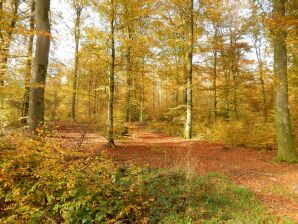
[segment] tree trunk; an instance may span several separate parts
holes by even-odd
[[[188,72],[188,56],[189,58],[188,52],[185,54],[183,67],[184,71],[183,84],[184,85],[183,88],[183,105],[185,105],[186,107],[187,103],[187,88],[188,74],[189,70]]]
[[[145,72],[145,58],[143,61],[142,81],[141,88],[141,92],[140,107],[140,122],[143,122],[144,118],[143,113],[144,115],[144,111],[145,95],[145,86],[144,82]]]
[[[216,44],[217,42],[218,29],[216,25],[215,29],[214,40],[213,60],[214,58],[213,65],[213,93],[214,97],[213,102],[213,106],[214,120],[216,123],[217,119],[217,100],[217,65],[218,53]]]
[[[175,98],[175,107],[178,107],[179,105],[179,88],[180,90],[179,86],[180,82],[179,81],[179,65],[177,61],[176,72],[176,83]]]
[[[27,56],[25,73],[25,77],[24,81],[25,87],[25,91],[23,99],[22,116],[21,124],[27,124],[28,120],[27,119],[29,107],[29,102],[30,84],[30,80],[32,68],[33,50],[34,35],[35,21],[34,13],[35,9],[35,0],[32,0],[31,5],[30,27],[30,33],[28,45]]]
[[[77,97],[78,81],[78,76],[79,56],[79,47],[81,35],[80,26],[81,21],[81,17],[83,6],[82,6],[78,4],[77,5],[75,4],[76,17],[75,22],[74,32],[75,34],[75,63],[74,68],[73,85],[73,89],[71,113],[71,118],[74,123],[76,120]]]
[[[91,96],[92,80],[92,73],[89,74],[88,90],[88,116],[90,120],[92,115],[92,111],[91,104],[92,106],[91,101]]]
[[[29,97],[30,101],[29,106],[29,130],[36,133],[37,128],[41,125],[43,125],[44,119],[44,94],[48,63],[49,56],[50,42],[50,24],[49,20],[50,0],[37,0],[36,3],[35,14],[37,37],[35,56],[34,70],[32,75],[30,93]]]
[[[261,56],[260,48],[255,45],[255,49],[258,62],[259,77],[261,86],[261,91],[263,103],[263,109],[264,123],[266,124],[268,119],[267,102],[266,90],[265,88],[264,73],[263,64]]]
[[[189,31],[188,38],[188,51],[187,72],[187,84],[186,88],[187,92],[186,116],[186,121],[184,137],[187,139],[191,139],[192,137],[192,83],[193,63],[193,58],[194,38],[194,2],[193,0],[189,0],[189,5],[190,3],[189,10],[189,19],[188,23],[189,27],[188,33]]]
[[[108,111],[108,124],[107,133],[108,147],[111,148],[115,147],[114,138],[114,127],[113,129],[114,123],[114,115],[113,111],[114,101],[114,94],[115,86],[114,82],[115,70],[115,60],[116,56],[115,47],[115,9],[114,0],[111,0],[111,10],[112,8],[111,15],[110,27],[111,37],[111,62],[109,80],[109,90]]]
[[[273,40],[274,48],[274,63],[275,85],[275,98],[276,120],[277,137],[278,151],[276,159],[280,161],[286,161],[288,162],[297,161],[297,155],[294,143],[294,139],[292,133],[292,129],[289,110],[288,86],[287,69],[287,59],[286,36],[287,36],[286,32],[282,26],[279,26],[274,32]],[[279,24],[280,18],[285,16],[285,0],[273,0],[273,17],[278,25]]]
[[[129,43],[127,50],[126,61],[127,65],[126,72],[126,96],[125,115],[125,122],[131,122],[131,111],[132,113],[131,101],[132,93],[131,95],[132,85],[132,72],[131,53],[131,43]],[[132,36],[130,27],[128,25],[128,30],[129,42],[132,40]]]

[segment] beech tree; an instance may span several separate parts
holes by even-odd
[[[192,89],[193,81],[192,83],[193,75],[193,59],[194,39],[194,2],[193,0],[189,0],[188,4],[189,4],[188,8],[187,9],[188,18],[187,22],[188,26],[188,40],[187,61],[187,72],[186,81],[187,79],[186,86],[186,94],[187,98],[186,103],[186,118],[185,131],[184,135],[186,139],[191,139],[192,137],[192,112],[193,102],[192,93]]]
[[[78,79],[79,59],[79,48],[81,36],[81,31],[82,13],[85,6],[85,2],[82,0],[73,0],[72,3],[75,13],[74,37],[75,41],[75,54],[73,78],[72,98],[71,109],[71,117],[72,121],[76,121],[76,115],[77,97]]]
[[[110,10],[111,10],[109,15],[110,23],[110,60],[111,60],[110,64],[109,85],[109,89],[108,110],[108,116],[107,125],[108,123],[107,131],[108,147],[112,148],[115,147],[114,138],[114,101],[115,81],[115,74],[116,60],[115,39],[115,33],[116,11],[116,7],[115,0],[111,0],[110,4]]]
[[[285,6],[286,2],[285,0],[273,0],[273,21],[275,22],[275,26],[273,32],[274,58],[275,89],[275,99],[276,119],[277,139],[278,149],[277,156],[277,160],[290,162],[293,161],[297,161],[297,156],[292,132],[292,128],[289,109],[288,87],[287,64],[287,51],[286,40],[287,34],[285,30],[284,23],[285,16],[286,12]]]
[[[29,128],[31,132],[35,132],[40,125],[43,125],[44,119],[44,96],[49,56],[50,44],[50,23],[49,18],[50,4],[50,0],[36,0],[35,12],[36,28],[37,37],[36,44],[34,64],[34,68],[30,83],[29,108]]]
[[[30,4],[31,4],[31,12],[29,24],[29,28],[30,28],[29,32],[30,32],[28,44],[27,55],[26,65],[25,72],[24,83],[25,87],[25,91],[23,100],[22,113],[22,120],[21,120],[23,124],[27,124],[27,119],[29,107],[29,102],[30,84],[30,80],[32,69],[33,49],[34,36],[35,22],[35,18],[34,14],[35,8],[35,0],[32,0]]]

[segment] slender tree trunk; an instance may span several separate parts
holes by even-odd
[[[214,42],[213,59],[214,59],[213,64],[213,93],[214,97],[213,102],[213,106],[214,120],[216,123],[217,119],[217,100],[217,66],[218,52],[216,48],[217,48],[216,43],[217,43],[217,39],[218,29],[219,28],[215,27]]]
[[[155,97],[156,99],[155,93],[156,95],[156,83],[157,82],[153,81],[152,86],[152,107],[154,111],[156,108],[156,102],[154,101],[156,101]]]
[[[31,132],[35,132],[39,126],[43,124],[44,120],[44,95],[46,80],[47,71],[49,55],[50,43],[50,25],[49,18],[50,4],[50,0],[36,0],[35,16],[36,24],[37,38],[35,54],[34,69],[31,80],[30,92],[29,99],[30,97],[29,110],[29,128]]]
[[[83,8],[81,5],[77,4],[75,4],[76,17],[75,22],[74,32],[75,34],[75,63],[74,67],[73,84],[72,106],[71,109],[71,118],[74,123],[76,120],[77,99],[78,81],[78,77],[79,57],[79,47],[81,35],[80,25],[81,21],[81,16]]]
[[[189,19],[188,23],[189,27],[188,33],[189,31],[188,38],[188,56],[187,71],[188,69],[187,76],[187,87],[186,85],[187,90],[187,94],[186,115],[186,120],[184,137],[187,139],[191,139],[192,137],[192,87],[192,83],[193,63],[193,58],[194,38],[194,2],[193,0],[189,0],[189,5],[190,3],[189,10]]]
[[[292,129],[289,108],[288,88],[287,63],[286,32],[282,26],[279,26],[274,32],[273,42],[274,46],[274,63],[275,85],[275,99],[276,119],[277,141],[278,147],[278,151],[276,159],[280,161],[286,161],[288,162],[297,161],[297,155],[295,147],[294,140],[292,133]],[[273,0],[273,17],[278,25],[281,17],[285,17],[285,0]]]
[[[108,111],[108,126],[107,131],[108,147],[111,148],[115,147],[114,138],[114,110],[114,94],[115,86],[114,82],[115,70],[115,60],[116,56],[115,47],[115,9],[114,0],[111,0],[111,6],[112,10],[111,13],[112,17],[110,22],[111,42],[111,65],[109,79],[109,90]]]
[[[187,103],[187,88],[188,74],[189,70],[188,69],[188,56],[189,58],[188,51],[185,55],[184,60],[184,66],[183,64],[184,74],[183,80],[184,84],[183,82],[184,85],[183,88],[184,86],[183,91],[183,103],[186,107]]]
[[[261,91],[263,103],[263,110],[264,122],[266,125],[268,118],[267,103],[267,99],[265,87],[264,75],[263,62],[262,63],[260,48],[258,48],[255,44],[255,49],[258,62],[259,77],[261,86]]]
[[[132,48],[130,44],[132,43],[129,43],[129,45],[127,49],[126,61],[127,65],[126,76],[126,96],[125,115],[125,122],[131,122],[131,115],[132,109],[131,105],[132,91],[132,69],[131,54],[131,50]],[[129,41],[131,41],[132,40],[132,36],[130,27],[128,25],[128,31]]]
[[[230,48],[231,46],[232,61],[231,68],[233,83],[233,111],[235,119],[238,119],[238,87],[239,69],[239,64],[238,66],[239,60],[240,55],[239,57],[236,47],[237,45],[236,39],[234,42],[231,36]]]
[[[140,122],[143,122],[144,116],[143,117],[144,111],[144,83],[142,83],[141,97],[140,108]]]
[[[217,120],[217,113],[218,115],[217,105],[218,101],[217,100],[217,52],[215,49],[214,54],[214,59],[213,76],[213,93],[214,97],[213,102],[214,121],[216,122]]]
[[[144,58],[143,65],[142,77],[141,92],[140,107],[140,122],[143,122],[144,116],[143,117],[144,111],[145,95],[145,86],[144,82],[145,72],[145,60]]]
[[[226,119],[229,120],[230,118],[230,71],[225,71],[225,86],[224,90],[225,94],[225,105],[226,115]]]
[[[175,106],[178,107],[179,105],[179,83],[180,85],[179,80],[179,67],[177,64],[176,75],[176,84],[175,99]]]
[[[30,84],[30,80],[32,68],[33,50],[34,35],[35,21],[34,13],[35,9],[35,0],[32,0],[31,5],[30,27],[30,33],[28,45],[27,56],[26,65],[24,82],[25,86],[25,91],[23,99],[22,116],[21,124],[27,124],[27,119],[29,107],[29,102]]]
[[[237,82],[238,84],[237,77],[237,73],[233,73],[233,110],[235,118],[239,117],[238,116],[237,106],[238,102],[237,91],[237,84],[238,86]]]
[[[93,112],[94,115],[97,114],[98,97],[97,94],[98,96],[97,91],[98,93],[97,89],[96,89],[98,85],[97,81],[97,77],[95,75],[94,80],[94,85],[95,83],[94,90],[94,103],[93,101],[94,105]]]
[[[88,89],[88,114],[89,118],[91,118],[92,112],[91,96],[92,80],[92,75],[90,72],[89,76]]]

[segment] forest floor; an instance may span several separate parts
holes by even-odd
[[[275,155],[275,151],[259,151],[247,148],[229,147],[223,144],[212,143],[205,141],[193,140],[187,141],[180,137],[176,137],[166,136],[147,130],[139,125],[135,125],[129,128],[130,136],[116,141],[117,148],[109,149],[105,148],[106,140],[102,137],[93,133],[86,134],[82,148],[90,150],[103,151],[116,163],[125,164],[136,164],[156,168],[173,168],[182,169],[191,174],[203,174],[213,172],[226,174],[234,183],[247,187],[254,192],[257,197],[265,204],[269,212],[273,213],[279,216],[285,216],[296,223],[298,223],[298,164],[294,164],[276,163],[272,161]],[[81,134],[68,132],[68,137],[73,138],[78,138]]]

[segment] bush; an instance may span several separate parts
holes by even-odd
[[[150,123],[148,127],[149,129],[159,133],[162,134],[173,136],[181,136],[182,138],[184,131],[184,127],[182,124],[174,122],[158,121]]]
[[[229,122],[221,121],[213,125],[211,132],[212,134],[212,140],[225,143],[234,146],[243,146],[252,148],[263,149],[274,149],[276,144],[275,140],[276,138],[273,124],[259,124],[252,121],[233,121]]]

